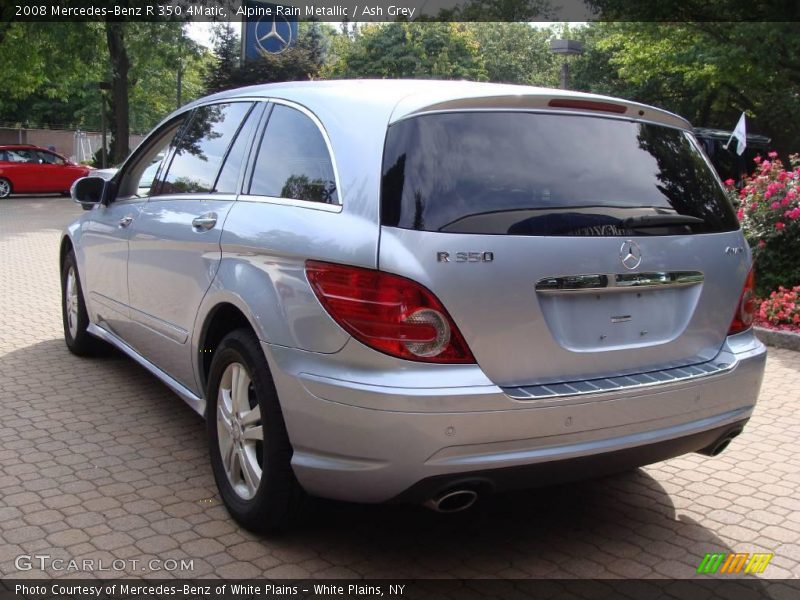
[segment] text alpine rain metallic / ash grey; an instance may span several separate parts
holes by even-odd
[[[212,467],[222,498],[234,518],[251,529],[268,530],[289,524],[304,493],[355,502],[418,501],[444,513],[465,509],[481,495],[628,469],[694,451],[715,456],[740,432],[755,408],[766,352],[750,328],[754,307],[751,257],[731,205],[685,119],[658,109],[614,98],[527,87],[436,81],[324,81],[266,85],[229,91],[194,102],[166,118],[109,180],[87,177],[73,184],[72,197],[88,211],[66,230],[60,249],[66,346],[78,355],[92,354],[105,342],[117,347],[158,377],[207,420]]]

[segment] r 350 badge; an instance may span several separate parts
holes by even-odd
[[[437,262],[455,262],[462,263],[467,262],[474,263],[485,262],[483,263],[493,262],[494,258],[494,253],[490,251],[483,252],[457,252],[453,254],[446,252],[437,252]]]

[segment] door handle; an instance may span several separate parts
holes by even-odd
[[[132,222],[134,218],[132,214],[128,214],[120,219],[119,222],[119,227],[121,228],[125,228],[129,226]]]
[[[217,214],[212,212],[213,213],[207,213],[197,217],[192,220],[192,225],[195,229],[204,230],[210,230],[216,225],[217,221]]]

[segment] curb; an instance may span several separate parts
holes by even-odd
[[[800,334],[793,332],[768,329],[760,327],[753,327],[758,338],[766,345],[781,348],[797,351],[800,351]]]

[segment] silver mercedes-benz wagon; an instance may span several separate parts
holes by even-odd
[[[207,420],[212,469],[222,498],[232,515],[246,527],[265,531],[290,523],[304,494],[357,502],[416,501],[443,512],[462,511],[483,494],[621,471],[693,451],[716,456],[739,433],[755,408],[766,352],[750,328],[754,307],[751,255],[725,193],[685,120],[663,110],[615,98],[528,87],[437,81],[329,81],[265,85],[226,92],[191,103],[164,119],[110,180],[90,176],[73,184],[72,197],[88,211],[64,233],[60,251],[65,339],[70,351],[86,356],[111,343],[164,382]]]

